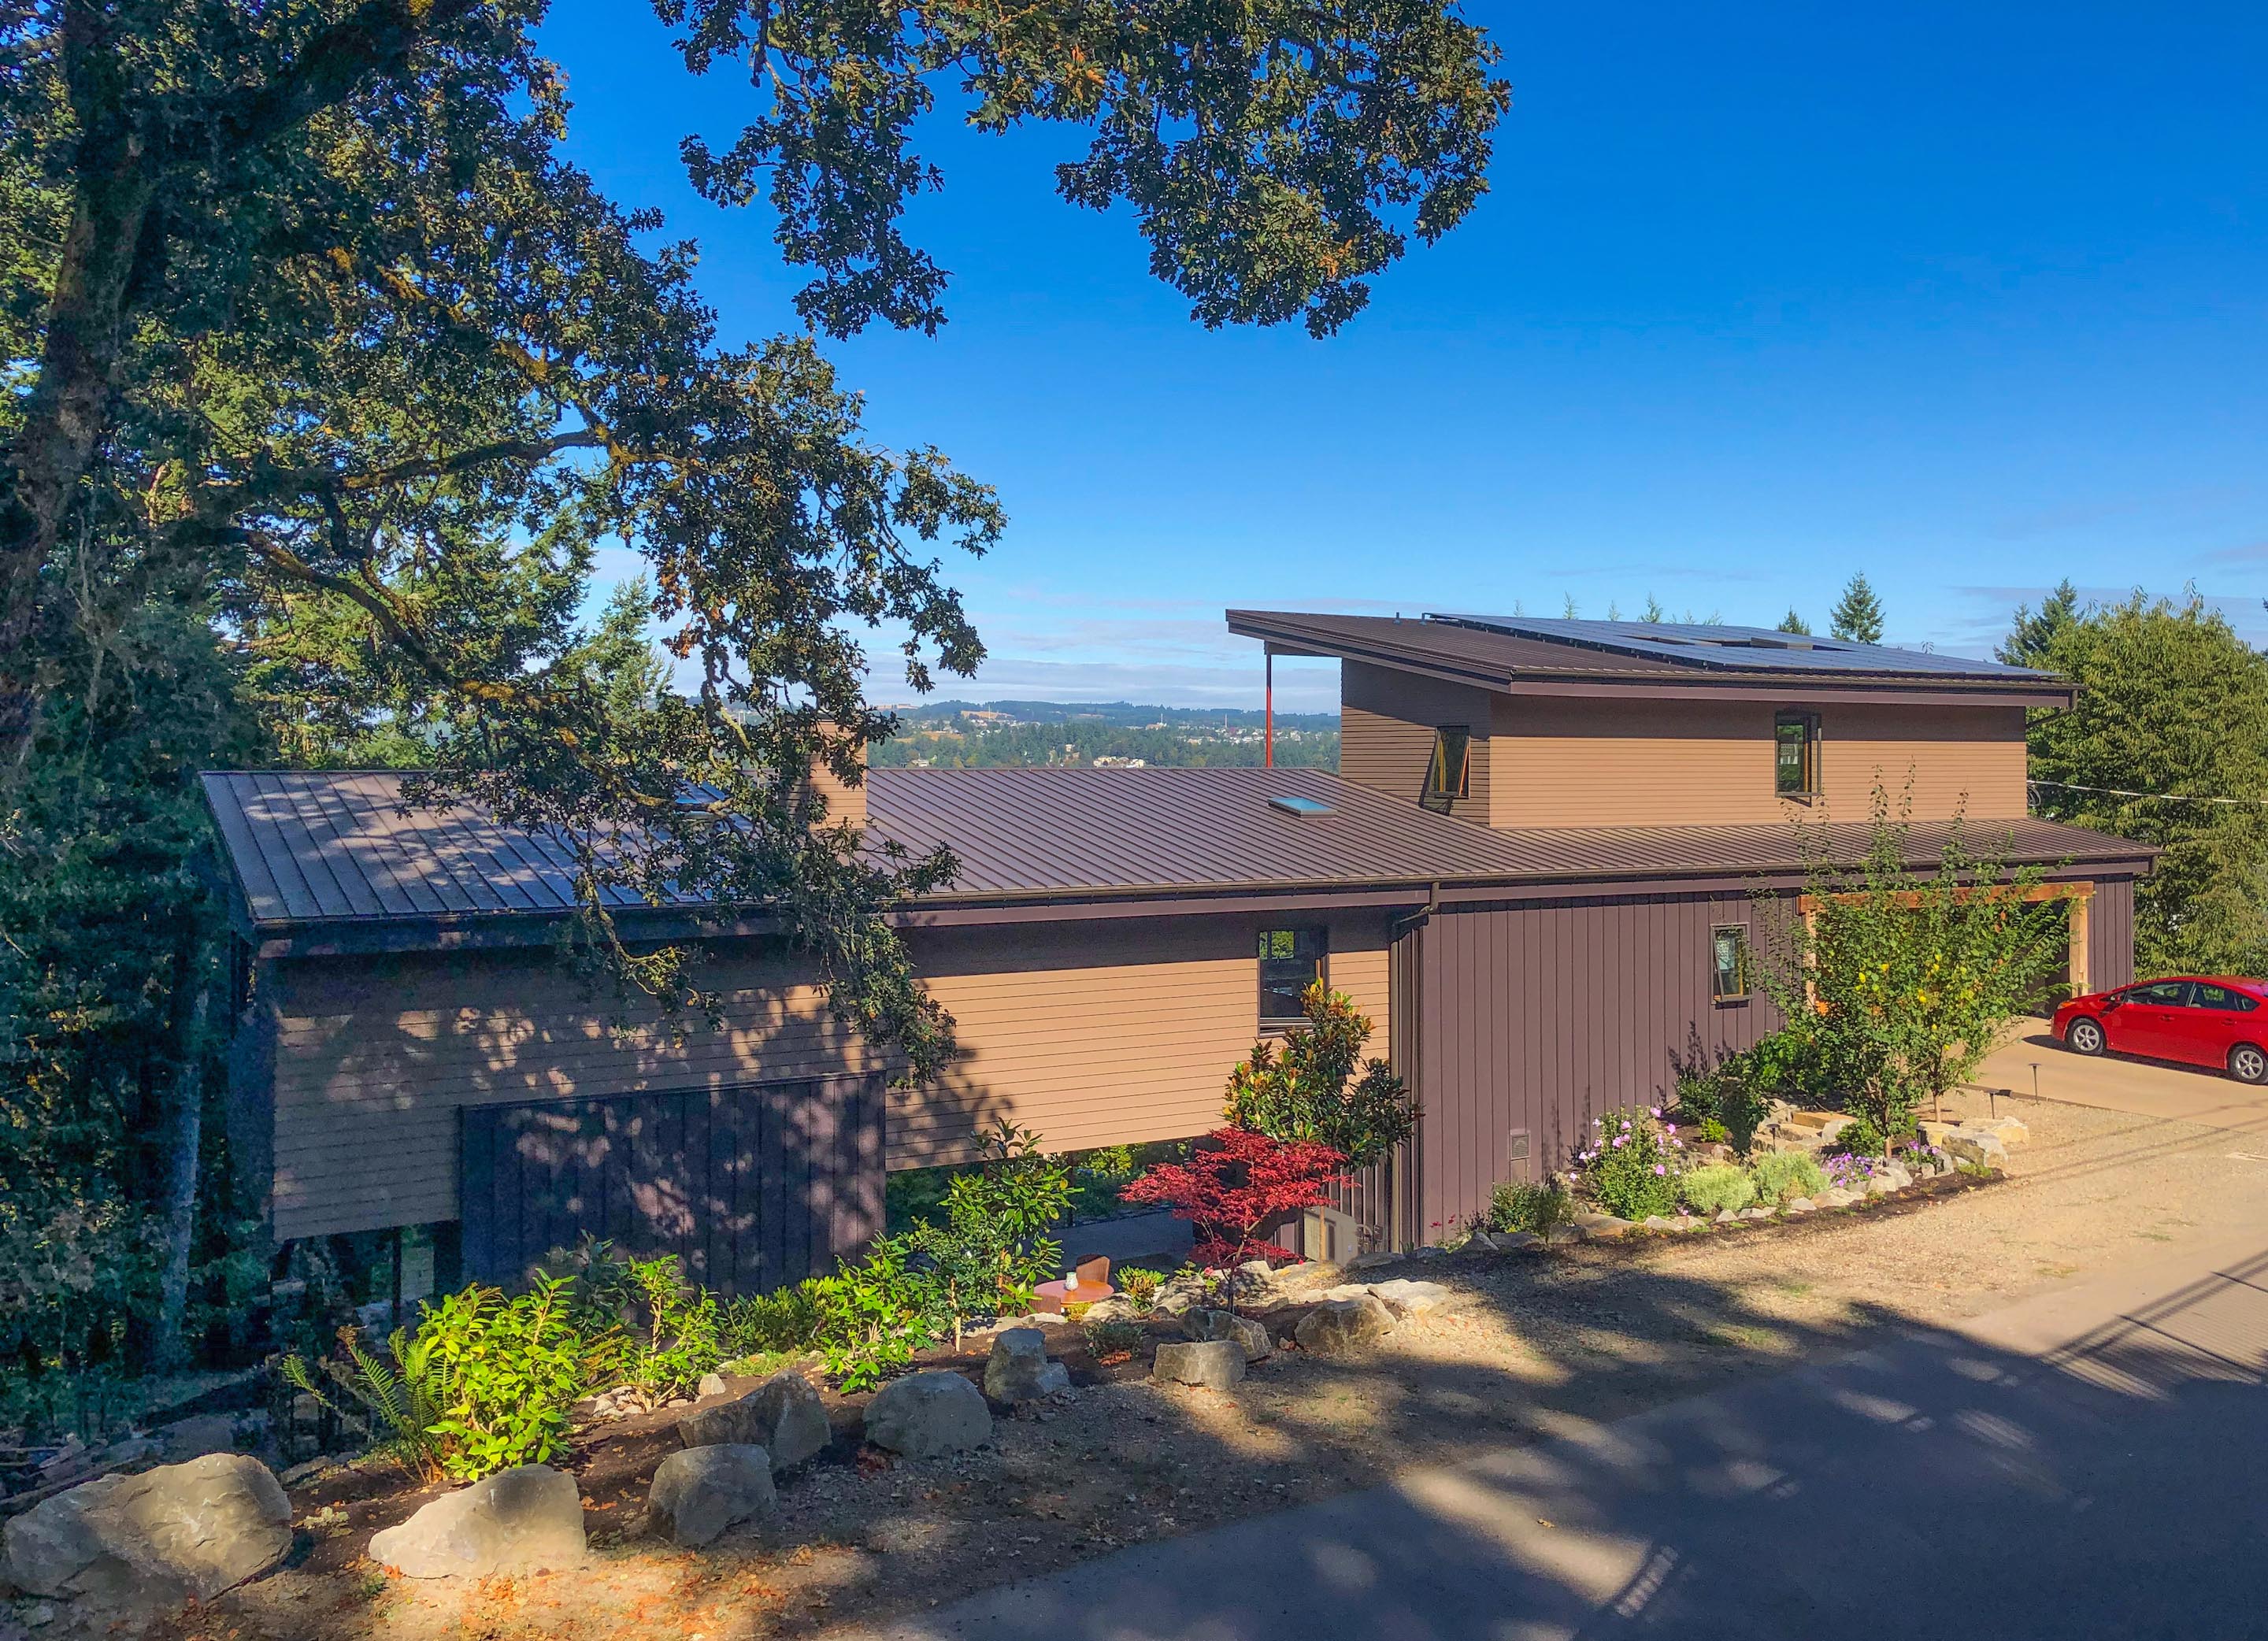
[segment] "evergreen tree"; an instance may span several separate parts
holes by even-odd
[[[1834,637],[1859,644],[1879,644],[1883,634],[1883,610],[1880,601],[1862,572],[1852,577],[1830,614],[1830,630]]]
[[[1812,630],[1807,621],[1792,607],[1778,624],[1776,630],[1786,634],[1810,637]]]
[[[2013,618],[2010,635],[1996,650],[1996,659],[2007,665],[2041,668],[2060,634],[2080,618],[2079,597],[2071,581],[2066,578],[2043,600],[2036,614],[2027,606],[2019,605]]]

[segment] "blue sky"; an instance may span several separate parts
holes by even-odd
[[[875,333],[828,347],[886,444],[934,443],[1002,493],[1012,529],[991,558],[949,563],[994,657],[958,694],[1256,705],[1257,648],[1224,633],[1226,606],[1380,610],[1638,607],[1650,592],[1675,610],[1769,623],[1792,603],[1818,623],[1849,574],[1863,569],[1886,600],[1890,640],[1983,654],[2020,601],[2066,576],[2097,597],[2195,585],[2257,643],[2268,642],[2268,13],[2241,5],[1722,4],[1469,9],[1501,47],[1515,103],[1499,134],[1490,195],[1462,229],[1382,276],[1370,309],[1329,342],[1293,328],[1204,331],[1147,269],[1130,217],[1076,211],[1053,196],[1050,166],[1082,146],[1065,129],[981,139],[941,115],[921,145],[947,179],[915,212],[915,235],[954,276],[939,336]],[[795,276],[775,261],[765,210],[718,211],[689,194],[675,151],[686,130],[730,136],[751,94],[728,73],[690,82],[643,8],[561,0],[544,35],[576,102],[569,149],[623,203],[658,206],[703,247],[699,282],[732,342],[792,327]],[[1335,705],[1333,668],[1280,665],[1279,703]],[[873,695],[905,699],[882,646]]]

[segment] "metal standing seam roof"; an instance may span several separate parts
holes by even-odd
[[[962,865],[959,879],[935,899],[1079,898],[1440,884],[1458,887],[1789,872],[1804,865],[1794,831],[1781,825],[1498,830],[1437,814],[1314,769],[873,769],[867,780],[870,835],[920,851],[946,843]],[[558,915],[574,908],[571,852],[559,842],[499,825],[466,806],[401,812],[398,772],[208,773],[203,783],[253,921],[260,924],[387,921],[497,914]],[[2012,858],[2030,862],[2147,860],[2147,847],[2047,820],[1971,825],[1974,843],[2001,843]],[[1935,859],[1948,828],[1916,825],[1910,835],[1916,861]],[[1269,804],[1278,795],[1328,804],[1330,813],[1294,817]],[[1830,828],[1837,853],[1864,848],[1866,826]],[[644,903],[618,889],[608,904],[626,909]]]
[[[2005,693],[2070,695],[2068,681],[2040,671],[1933,652],[1802,637],[1749,627],[1432,614],[1410,618],[1232,609],[1227,614],[1229,630],[1290,650],[1342,656],[1463,677],[1484,686],[1522,680],[1592,681],[1633,686],[1683,682],[1720,686],[1867,687],[1989,695]]]

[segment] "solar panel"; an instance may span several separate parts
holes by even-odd
[[[1331,805],[1318,799],[1297,795],[1277,795],[1268,798],[1270,807],[1295,817],[1305,818],[1329,816],[1336,812]]]
[[[2047,676],[2030,669],[1968,658],[1749,627],[1428,613],[1427,620],[1697,667],[1727,670],[1801,671],[1957,676],[2017,681]]]

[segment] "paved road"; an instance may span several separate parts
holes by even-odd
[[[2095,1057],[2070,1053],[2042,1030],[2018,1038],[1989,1055],[1971,1080],[1976,1086],[2010,1090],[2022,1096],[2036,1093],[2051,1100],[2268,1137],[2268,1087],[2241,1085],[2220,1071],[2109,1056]]]
[[[2036,1299],[1954,1332],[1905,1334],[1862,1356],[1406,1478],[1397,1484],[1127,1552],[988,1593],[885,1632],[891,1641],[1524,1641],[1660,1632],[1690,1641],[1708,1637],[2117,1637],[2120,1639],[2268,1637],[2268,1243],[2259,1236]]]

